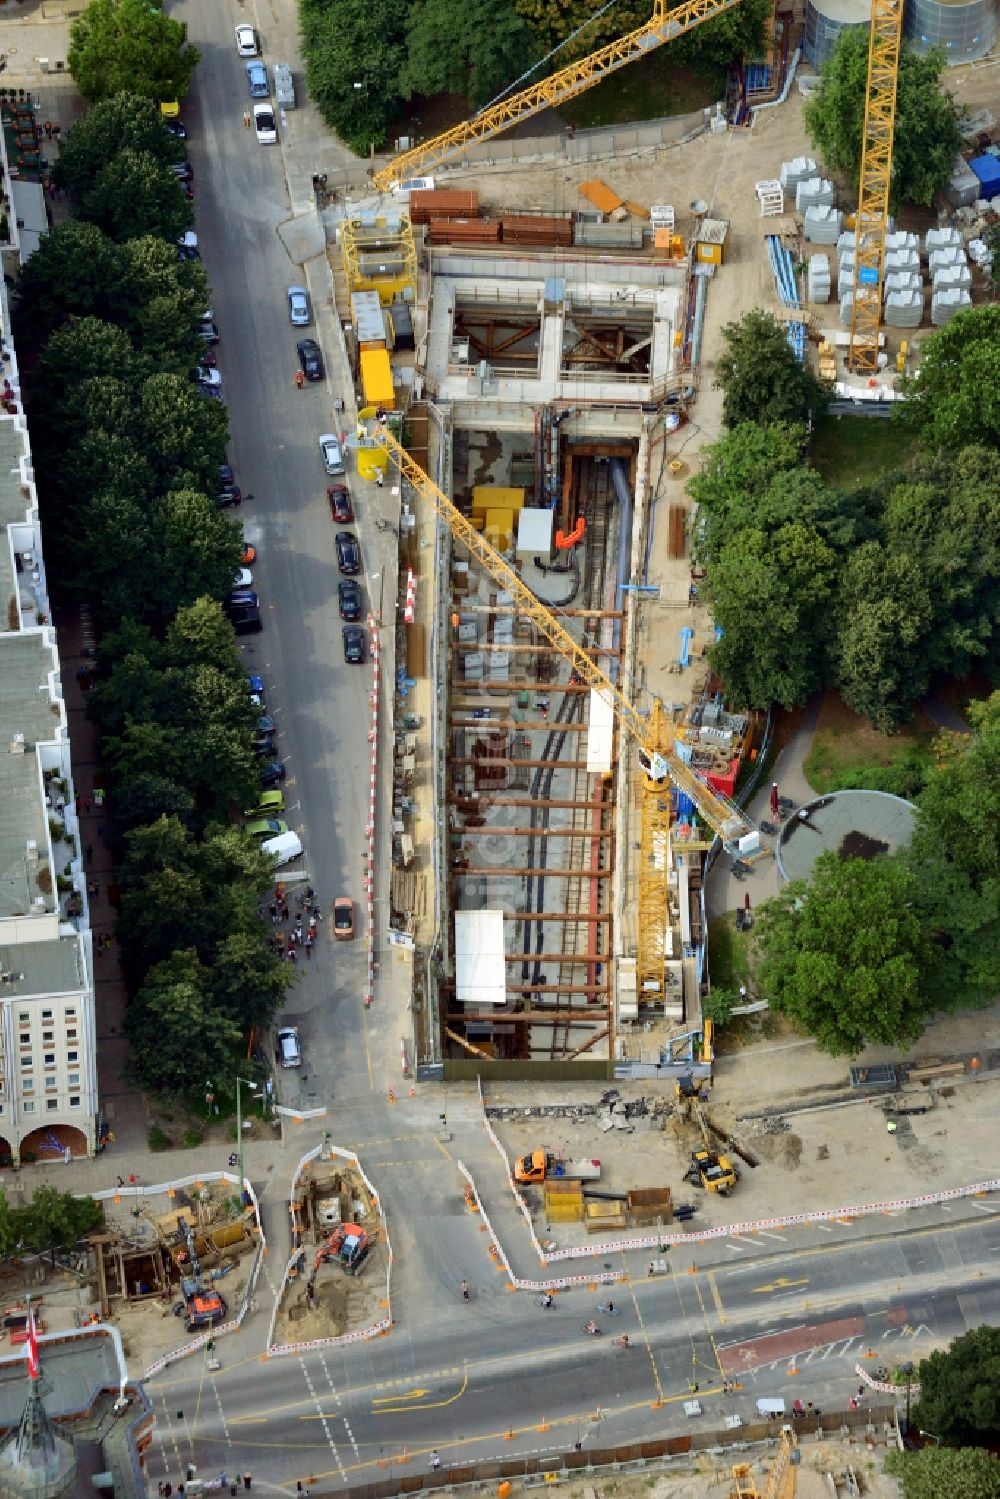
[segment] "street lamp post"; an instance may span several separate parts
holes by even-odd
[[[382,619],[384,588],[384,574],[385,570],[383,566],[377,574],[373,575],[371,579],[373,586],[377,578],[379,587],[378,590],[378,599],[377,620],[380,627],[382,624]]]
[[[362,92],[366,101],[367,101],[369,94],[367,81],[355,81],[352,86],[355,91]],[[370,138],[370,163],[372,172],[374,172],[374,138]]]
[[[906,1376],[906,1421],[907,1433],[909,1432],[911,1405],[911,1400],[912,1378],[914,1371],[914,1365],[912,1361],[908,1361],[902,1365],[902,1371]]]
[[[241,1214],[243,1209],[244,1167],[242,1117],[241,1107],[241,1084],[245,1083],[255,1095],[260,1090],[257,1082],[236,1076],[236,1106],[238,1141],[238,1188]]]

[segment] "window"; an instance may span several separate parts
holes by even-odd
[[[29,1055],[25,1055],[21,1057],[21,1067],[22,1071],[31,1069],[32,1065],[32,1057]]]
[[[58,1091],[59,1084],[55,1075],[46,1076],[45,1084],[46,1092]]]
[[[31,1042],[30,1032],[21,1032],[19,1038],[21,1047],[30,1046]]]
[[[30,1023],[31,1016],[29,1011],[21,1011],[18,1016],[20,1024],[26,1024]]]
[[[54,1111],[58,1109],[59,1103],[58,1098],[49,1098],[46,1103],[47,1110]]]
[[[66,1030],[66,1040],[77,1040],[77,1032],[76,1028],[71,1028]]]
[[[73,1017],[76,1015],[76,1011],[75,1007],[67,1007],[64,1011],[64,1015],[67,1017]]]
[[[52,1044],[54,1039],[54,1035],[53,1031],[49,1030],[43,1032],[42,1039],[44,1044]]]
[[[44,1066],[51,1067],[55,1065],[55,1052],[48,1052],[43,1055]]]
[[[53,1011],[50,1009],[41,1011],[41,1017],[43,1021],[51,1021],[53,1017]]]
[[[68,1075],[67,1082],[67,1086],[71,1088],[79,1087],[79,1073],[74,1073]]]
[[[67,1051],[67,1062],[73,1063],[78,1061],[78,1050]]]
[[[28,1114],[35,1112],[35,1101],[25,1100],[22,1105],[23,1113]]]
[[[69,1106],[72,1108],[78,1108],[80,1105],[80,1098],[77,1094],[69,1098]],[[0,1113],[2,1113],[2,1105],[0,1105]]]

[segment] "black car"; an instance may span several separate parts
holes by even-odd
[[[273,788],[285,781],[287,774],[287,768],[282,760],[273,760],[261,767],[260,776],[262,788]]]
[[[299,341],[296,346],[300,365],[303,373],[308,381],[318,381],[324,378],[324,366],[321,351],[315,339],[308,338]]]
[[[260,632],[262,628],[262,620],[259,608],[252,605],[244,605],[227,612],[236,635],[243,635]]]
[[[167,134],[178,140],[185,141],[188,137],[188,132],[184,124],[178,117],[174,119],[164,121],[164,128]]]
[[[272,761],[276,752],[276,742],[273,735],[256,737],[252,742],[253,751],[259,757]]]
[[[186,160],[181,163],[171,163],[171,169],[174,175],[181,181],[186,183],[192,181],[194,176],[193,168],[190,161]]]
[[[242,494],[240,488],[234,484],[225,484],[218,492],[216,504],[221,507],[234,506],[241,504],[242,500]]]
[[[199,331],[206,344],[213,345],[219,342],[220,337],[218,328],[214,321],[210,320],[203,320],[199,326]]]
[[[336,548],[338,564],[340,571],[347,576],[357,576],[361,571],[360,551],[357,539],[351,532],[338,532],[336,536]]]
[[[235,476],[233,468],[227,463],[219,465],[218,474],[218,480],[221,487],[231,487],[235,486]]]
[[[343,645],[345,662],[349,664],[363,664],[365,660],[365,638],[363,629],[356,625],[346,625],[343,629]]]
[[[361,592],[358,583],[348,580],[341,580],[338,586],[340,616],[346,621],[355,622],[361,619]]]
[[[259,610],[260,603],[258,595],[252,589],[241,589],[232,591],[223,601],[222,606],[224,612],[229,613],[237,612],[244,608],[251,607]]]

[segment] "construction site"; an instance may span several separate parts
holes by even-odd
[[[739,89],[668,156],[657,143],[595,163],[568,138],[553,165],[534,168],[496,137],[726,8],[697,0],[669,12],[656,0],[651,20],[631,34],[398,157],[372,175],[373,203],[339,212],[328,259],[358,394],[358,477],[392,485],[398,499],[399,577],[392,822],[391,939],[411,966],[415,1059],[429,1077],[553,1075],[710,1078],[714,1051],[701,1014],[707,983],[705,877],[720,852],[739,869],[772,858],[781,815],[758,826],[741,810],[766,754],[766,723],[727,698],[705,657],[717,634],[700,592],[691,501],[684,489],[702,440],[719,435],[719,402],[709,378],[726,318],[763,304],[788,324],[789,344],[850,402],[890,404],[917,351],[905,337],[926,253],[934,325],[985,293],[974,247],[993,210],[957,208],[955,224],[889,230],[888,193],[902,9],[876,4],[861,196],[849,214],[809,153],[799,98],[789,93],[800,59],[793,16],[773,15],[765,57],[741,71]],[[840,328],[823,309],[836,281]],[[982,111],[973,124],[972,151],[982,148]]]
[[[291,1210],[296,1253],[276,1313],[272,1343],[290,1346],[315,1339],[338,1337],[372,1327],[386,1314],[388,1246],[377,1200],[360,1171],[346,1161],[318,1159],[305,1169]]]

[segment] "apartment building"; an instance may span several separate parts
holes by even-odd
[[[0,1163],[62,1161],[67,1153],[92,1155],[96,1147],[98,1108],[92,950],[83,855],[72,777],[66,709],[48,596],[28,433],[18,395],[19,383],[5,288],[0,284],[0,726]]]

